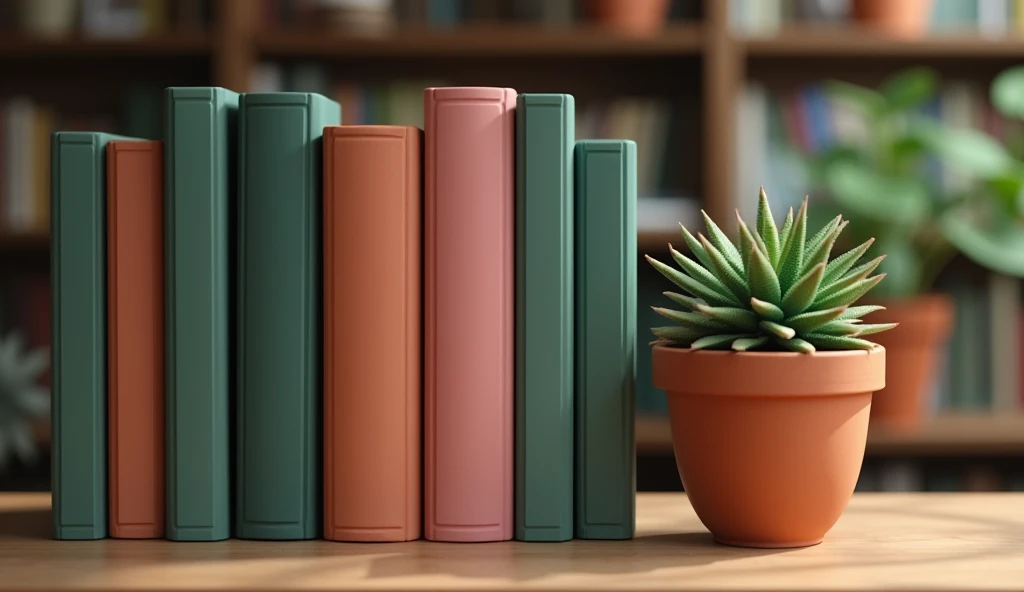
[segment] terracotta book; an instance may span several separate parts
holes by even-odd
[[[421,399],[422,395],[421,330],[421,259],[422,131],[412,126],[331,126],[324,129],[324,517],[324,537],[333,541],[405,541],[421,537]]]
[[[106,224],[106,146],[111,140],[127,138],[92,132],[58,132],[52,136],[51,159],[51,284],[53,288],[52,309],[52,396],[51,417],[52,451],[52,514],[54,539],[104,539],[107,534],[107,337]]]
[[[515,90],[501,88],[462,87],[425,90],[424,355],[424,536],[429,540],[473,542],[507,540],[513,536],[513,504],[514,206],[513,199]]]
[[[515,537],[525,541],[563,541],[573,538],[574,456],[573,374],[573,290],[574,276],[573,245],[573,191],[572,160],[575,137],[574,97],[563,94],[519,94],[516,115],[516,328]]]
[[[108,361],[109,372],[108,387],[109,523],[111,536],[115,538],[162,538],[164,534],[164,482],[163,263],[163,143],[156,141],[112,141],[107,146],[107,179]]]
[[[576,416],[575,535],[582,539],[630,539],[635,531],[635,427],[636,269],[636,143],[625,140],[580,140],[575,146],[576,285],[575,290],[576,344],[575,405]]]

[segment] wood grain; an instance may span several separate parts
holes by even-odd
[[[572,541],[564,543],[517,543],[455,544],[426,542],[363,544],[317,541],[283,542],[230,541],[211,543],[176,543],[161,541],[49,541],[49,498],[47,494],[0,494],[0,591],[29,590],[495,590],[865,590],[1020,590],[1024,582],[1024,494],[857,494],[822,545],[799,550],[753,550],[715,545],[682,494],[639,494],[637,505],[637,538],[630,541]]]

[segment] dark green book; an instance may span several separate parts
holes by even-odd
[[[239,539],[311,539],[319,536],[320,523],[321,325],[321,237],[322,139],[324,126],[341,124],[341,108],[336,102],[314,93],[250,93],[241,95],[239,111],[238,204],[238,236],[236,480],[235,533]]]
[[[55,539],[84,540],[105,538],[107,534],[107,460],[106,437],[107,418],[106,223],[106,146],[109,141],[128,138],[93,132],[56,132],[51,138],[51,187],[52,387],[51,423],[52,435],[52,502],[53,534]]]
[[[576,466],[575,535],[582,539],[630,539],[635,532],[635,425],[636,259],[636,143],[625,140],[581,140],[575,145],[575,274],[575,356]]]
[[[574,98],[566,94],[519,94],[516,118],[516,258],[515,499],[515,538],[524,541],[563,541],[573,538],[573,466],[574,458],[573,371],[573,198],[572,158],[575,134]]]
[[[167,537],[172,540],[206,541],[227,539],[230,535],[230,470],[229,397],[231,378],[229,301],[231,297],[231,213],[233,208],[235,133],[238,94],[219,87],[178,87],[165,90],[165,215],[166,399],[166,481]]]

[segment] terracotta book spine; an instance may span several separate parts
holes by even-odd
[[[110,535],[115,538],[162,538],[164,534],[164,501],[163,246],[163,154],[161,141],[113,141],[107,145],[107,179],[108,350],[109,518]]]
[[[236,452],[235,536],[244,539],[310,539],[319,537],[321,489],[320,482],[321,313],[320,255],[321,251],[322,139],[324,127],[342,121],[339,104],[313,92],[243,93],[239,109],[239,173],[237,281]]]
[[[120,137],[94,132],[58,132],[52,136],[51,159],[51,284],[53,289],[52,308],[52,399],[51,412],[52,456],[52,517],[54,538],[73,540],[101,539],[107,537],[107,418],[106,223],[106,144]]]
[[[636,252],[636,143],[624,140],[586,140],[575,143],[576,284],[575,293],[576,338],[575,410],[576,414],[576,474],[575,529],[577,539],[630,539],[635,531],[635,444]]]
[[[514,226],[514,111],[517,93],[511,89],[474,87],[425,89],[425,114],[424,385],[424,515],[424,538],[440,541],[473,542],[507,540],[512,537],[513,523]]]
[[[574,143],[574,97],[563,94],[519,94],[516,115],[516,307],[515,536],[520,541],[563,541],[573,538],[574,466],[573,359],[573,292],[574,272],[573,249],[573,191],[572,162]]]
[[[421,259],[422,131],[412,126],[328,126],[324,132],[324,450],[324,538],[339,541],[406,541],[421,537],[421,399],[422,395],[421,328]]]

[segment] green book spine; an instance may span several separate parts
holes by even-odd
[[[125,139],[107,134],[86,132],[56,132],[51,138],[51,182],[52,388],[51,422],[52,434],[52,503],[53,535],[55,539],[78,540],[100,539],[107,537],[107,451],[106,447],[107,387],[106,254],[105,250],[106,190],[106,145],[110,140]]]
[[[575,143],[576,286],[575,291],[575,362],[576,464],[575,535],[582,539],[630,539],[635,532],[635,424],[636,256],[636,143],[624,140],[585,140]]]
[[[235,533],[241,539],[311,539],[319,536],[321,491],[320,487],[321,301],[320,281],[322,165],[323,126],[341,124],[341,110],[339,104],[315,93],[253,93],[241,95],[239,111],[239,177],[238,232],[236,482]]]
[[[523,541],[563,541],[573,538],[573,473],[574,451],[573,378],[573,190],[572,161],[575,133],[574,98],[565,94],[526,94],[518,96],[516,147],[516,286],[515,537]]]
[[[230,439],[229,430],[230,344],[230,216],[233,191],[233,160],[238,94],[222,88],[201,87],[191,88],[178,87],[165,90],[165,113],[166,293],[166,481],[167,537],[172,540],[206,541],[227,539],[230,534]]]

